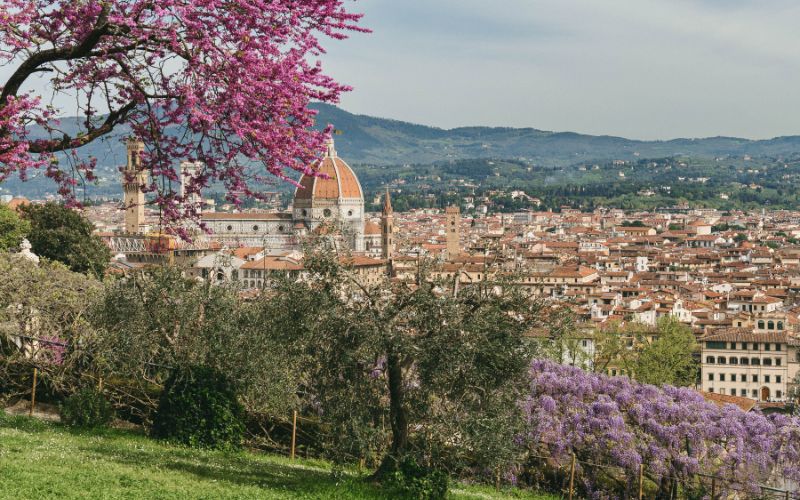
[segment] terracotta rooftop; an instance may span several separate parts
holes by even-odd
[[[322,160],[312,168],[317,175],[304,174],[300,179],[299,186],[295,192],[295,200],[335,200],[341,198],[350,198],[363,199],[363,193],[359,181],[350,167],[340,158],[336,155],[332,141],[328,144],[328,149]]]

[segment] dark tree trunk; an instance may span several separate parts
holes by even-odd
[[[387,361],[388,380],[390,399],[390,416],[393,438],[391,452],[396,457],[403,455],[406,451],[408,443],[408,418],[405,406],[403,380],[399,357],[397,354],[389,354]]]
[[[387,357],[387,369],[390,404],[390,419],[392,434],[392,444],[389,454],[385,456],[380,466],[372,477],[379,480],[388,473],[394,472],[397,468],[398,460],[407,452],[409,432],[408,417],[404,399],[405,394],[400,357],[394,353],[390,353]]]

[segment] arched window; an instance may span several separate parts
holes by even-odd
[[[715,359],[714,356],[707,356],[706,361],[707,364],[713,364],[715,363]]]
[[[741,357],[743,358],[740,358],[740,364],[743,365],[749,365],[749,359],[745,357]]]
[[[768,329],[770,330],[774,330],[774,326],[775,326],[773,321],[771,320],[769,320],[767,324],[768,324]]]
[[[763,320],[759,320],[758,323],[758,329],[764,329],[764,322]]]
[[[759,366],[760,364],[760,359],[758,358],[751,358],[751,365],[755,366]]]
[[[784,329],[784,325],[782,321],[778,321],[777,324],[777,328],[778,330],[782,330]]]
[[[725,357],[719,356],[717,359],[717,364],[726,364],[726,360]]]
[[[733,365],[737,365],[738,363],[738,358],[734,357],[730,357],[729,360],[729,364]]]
[[[764,358],[763,363],[764,366],[772,366],[772,359],[770,358]]]

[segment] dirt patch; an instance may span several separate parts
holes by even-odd
[[[42,403],[36,403],[34,409],[33,416],[38,419],[55,422],[60,422],[60,418],[57,405]],[[4,408],[4,411],[8,414],[18,416],[28,416],[30,412],[30,401],[26,400],[20,400],[11,406]]]

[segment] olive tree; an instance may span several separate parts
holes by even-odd
[[[371,287],[360,284],[356,273],[322,251],[306,255],[307,274],[303,280],[276,280],[274,293],[260,301],[265,327],[270,330],[287,359],[302,360],[304,384],[300,389],[305,411],[319,416],[327,429],[328,453],[340,461],[362,457],[379,466],[375,476],[381,478],[408,455],[427,466],[455,471],[495,470],[514,459],[513,437],[522,424],[517,402],[527,385],[526,371],[533,354],[524,334],[538,322],[539,304],[517,288],[496,285],[463,287],[456,292],[421,278],[416,285],[384,281]]]

